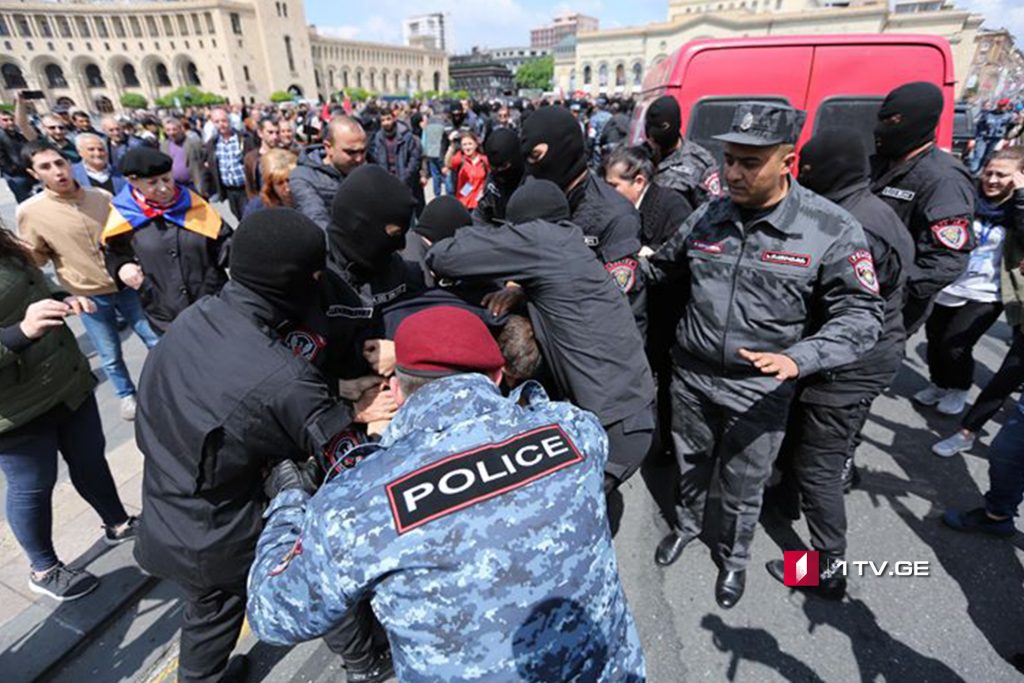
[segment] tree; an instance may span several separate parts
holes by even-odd
[[[155,101],[156,106],[165,107],[183,106],[194,105],[211,105],[224,103],[226,98],[209,92],[205,92],[194,86],[183,86],[167,94],[166,96],[157,98]]]
[[[523,64],[518,70],[515,77],[518,87],[526,89],[549,90],[552,81],[554,69],[554,57],[549,55],[532,60]]]
[[[147,107],[148,101],[146,97],[137,93],[127,92],[122,95],[120,99],[120,103],[122,107],[130,109],[141,109]]]
[[[270,96],[270,101],[273,103],[291,102],[294,98],[292,94],[286,91],[274,91]]]

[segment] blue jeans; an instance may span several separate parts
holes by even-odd
[[[156,345],[159,338],[152,330],[146,318],[136,291],[131,289],[125,289],[115,293],[90,297],[97,307],[97,312],[93,314],[82,314],[82,321],[88,336],[100,357],[102,366],[118,397],[123,398],[134,395],[136,391],[123,358],[117,320],[118,313],[132,328],[149,349]]]
[[[59,562],[52,543],[52,494],[57,478],[57,454],[59,450],[67,465],[71,481],[75,489],[97,512],[106,526],[122,525],[128,517],[118,495],[105,455],[105,440],[95,397],[91,396],[74,412],[61,405],[12,433],[0,434],[0,468],[7,482],[6,509],[7,522],[29,559],[32,570],[40,572],[51,568]]]
[[[1018,508],[1024,496],[1024,417],[1019,406],[1014,406],[1008,420],[997,434],[989,449],[989,471],[990,487],[985,496],[987,512],[1000,517],[1011,517],[1016,516]]]
[[[993,148],[998,141],[984,138],[977,138],[975,141],[975,147],[969,160],[969,170],[972,175],[977,175],[980,171],[990,146]]]
[[[439,197],[442,193],[442,188],[445,184],[445,179],[442,173],[442,168],[443,164],[441,159],[428,157],[426,160],[428,171],[432,180],[433,192],[434,197]]]

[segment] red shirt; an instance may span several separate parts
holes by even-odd
[[[455,197],[469,210],[474,209],[482,195],[489,172],[489,164],[485,155],[478,153],[472,158],[465,158],[460,150],[454,153],[451,159],[450,166],[451,172],[456,173],[455,186]]]

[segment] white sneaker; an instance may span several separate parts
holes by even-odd
[[[972,448],[975,442],[977,435],[973,433],[966,433],[962,430],[958,430],[951,436],[936,443],[932,447],[932,452],[937,456],[946,458],[955,456],[960,453],[965,452]]]
[[[963,412],[966,406],[968,391],[951,389],[947,391],[938,404],[936,409],[941,413],[948,415],[958,415]]]
[[[940,388],[933,384],[929,384],[927,387],[915,393],[912,397],[914,401],[923,405],[932,406],[938,404],[946,394],[948,390]]]
[[[137,404],[134,396],[128,396],[121,399],[120,413],[123,420],[128,421],[132,421],[136,418]]]

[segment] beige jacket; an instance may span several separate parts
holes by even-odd
[[[63,198],[47,189],[21,203],[17,208],[18,234],[27,244],[37,265],[42,266],[48,261],[53,261],[59,281],[72,294],[83,296],[103,295],[117,292],[117,287],[106,270],[100,244],[100,235],[110,209],[111,195],[102,189],[79,187],[73,198]]]

